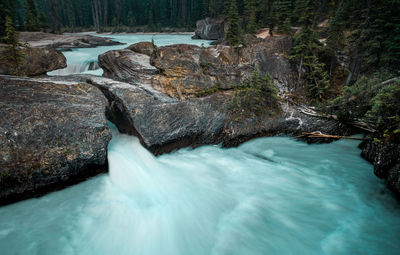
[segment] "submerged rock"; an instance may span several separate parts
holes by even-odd
[[[208,18],[203,19],[196,22],[196,27],[195,34],[192,39],[216,40],[223,39],[225,35],[225,19],[223,18],[212,18],[208,17]]]
[[[378,144],[371,140],[363,142],[360,146],[362,150],[362,156],[372,164],[374,165],[374,174],[380,178],[385,179],[390,190],[393,191],[400,199],[400,143],[399,139],[395,142],[383,142],[382,144]]]
[[[105,171],[107,167],[107,146],[111,138],[111,132],[106,122],[105,111],[107,102],[100,90],[90,85],[64,82],[59,83],[45,82],[38,80],[4,77],[0,77],[0,204],[4,204],[50,191],[79,181]]]
[[[51,71],[59,69],[65,68],[67,65],[65,56],[59,51],[55,49],[49,48],[26,48],[21,51],[24,55],[24,59],[19,68],[17,73],[29,76],[34,76],[44,74]],[[0,58],[0,74],[12,74],[15,72],[14,68],[13,63],[9,62],[2,58]],[[6,54],[3,50],[0,55]]]

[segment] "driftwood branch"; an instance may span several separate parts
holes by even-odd
[[[303,132],[302,135],[295,137],[298,138],[323,138],[340,139],[344,139],[359,140],[363,141],[364,140],[368,140],[368,138],[359,138],[343,136],[333,135],[323,134],[322,132],[318,131],[314,132],[307,133],[309,132]]]
[[[400,79],[400,77],[395,77],[393,78],[380,83],[379,86],[384,86],[385,85],[390,84]]]
[[[338,120],[338,117],[336,115],[322,114],[318,113],[314,110],[308,107],[303,105],[298,108],[299,111],[304,114],[307,115],[315,117],[324,118],[329,119]],[[365,131],[372,133],[376,132],[376,130],[373,125],[372,125],[368,123],[357,120],[355,120],[349,124],[351,124],[351,125]]]

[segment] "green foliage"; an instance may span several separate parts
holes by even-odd
[[[323,69],[325,69],[325,65],[319,62],[316,56],[305,56],[303,66],[307,70],[303,77],[304,81],[305,81],[307,90],[308,96],[311,100],[311,103],[316,104],[325,100],[326,99],[329,86],[329,77],[328,73]]]
[[[355,84],[344,88],[343,95],[327,103],[326,111],[332,114],[336,114],[340,120],[347,122],[355,120],[363,121],[369,123],[375,127],[379,132],[375,135],[382,137],[385,133],[390,134],[399,129],[400,119],[400,81],[385,85],[382,81],[391,78],[391,74],[382,72],[374,74],[370,77],[363,76],[359,78]]]
[[[333,52],[339,50],[343,50],[344,47],[346,43],[345,32],[345,25],[344,18],[345,20],[343,6],[340,6],[335,15],[330,21],[330,25],[329,27],[327,41],[326,41],[328,49],[332,51]]]
[[[29,31],[34,31],[38,30],[39,27],[37,17],[37,13],[35,4],[34,0],[26,0],[25,3],[25,10],[26,8],[25,17],[25,29]]]
[[[388,135],[393,132],[400,130],[400,81],[383,87],[371,100],[371,106],[370,110],[365,113],[364,119],[369,122],[374,123],[378,129],[384,132],[384,135]]]
[[[208,72],[210,68],[214,67],[213,66],[213,63],[207,62],[202,62],[201,61],[200,66],[203,70],[203,72]]]
[[[277,94],[277,90],[274,85],[272,80],[267,73],[264,77],[256,66],[253,72],[251,77],[248,81],[243,83],[242,86],[238,87],[233,100],[231,106],[232,115],[238,117],[249,116],[258,116],[266,114],[272,115],[278,111],[279,107]]]
[[[21,73],[20,72],[19,68],[23,61],[24,61],[24,57],[25,57],[20,48],[20,44],[18,40],[18,34],[15,29],[11,18],[7,16],[6,21],[6,36],[4,37],[4,41],[7,45],[5,52],[2,59],[9,63],[12,67],[11,74],[17,75]]]
[[[48,26],[47,19],[47,18],[43,11],[40,11],[38,19],[39,19],[39,24],[41,28],[46,28]]]
[[[243,39],[241,29],[239,23],[239,17],[236,0],[231,0],[231,2],[228,17],[228,29],[226,34],[225,37],[228,42],[230,46],[238,47],[242,42],[243,44]]]
[[[349,51],[352,61],[351,71],[356,74],[362,73],[373,72],[377,66],[395,71],[400,68],[400,38],[396,32],[400,30],[400,19],[398,14],[400,11],[400,2],[396,0],[371,0],[370,2],[361,4],[351,1],[346,6],[348,13],[354,13],[352,19],[347,18],[347,24],[351,29],[351,35],[349,38]]]
[[[251,13],[249,23],[247,27],[247,32],[250,34],[255,35],[257,32],[258,27],[255,11]]]
[[[291,24],[291,18],[292,14],[291,7],[292,4],[290,0],[283,0],[279,1],[274,1],[274,5],[273,7],[277,28],[278,26],[278,32],[282,33],[286,33],[290,32]]]
[[[325,65],[319,61],[318,56],[319,51],[322,49],[322,44],[319,42],[317,33],[313,30],[313,10],[314,8],[312,0],[304,0],[307,1],[299,22],[302,24],[301,31],[294,36],[294,43],[291,54],[291,59],[296,61],[300,67],[298,69],[300,81],[304,83],[309,97],[312,103],[316,104],[323,101],[326,97],[326,94],[328,90],[329,80],[329,76],[325,69]],[[303,69],[305,70],[303,77]]]
[[[200,91],[195,94],[196,97],[205,97],[211,95],[220,91],[221,91],[220,86],[219,84],[216,84],[210,87],[211,88],[205,89]]]
[[[16,12],[15,0],[0,0],[0,8],[1,12],[0,19],[0,37],[2,40],[5,35],[6,29],[6,18],[9,17],[14,21],[15,20]]]

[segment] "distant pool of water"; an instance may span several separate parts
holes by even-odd
[[[248,142],[236,148],[224,149],[218,146],[205,146],[195,149],[183,149],[156,158],[142,147],[137,138],[121,134],[113,128],[113,138],[108,149],[110,172],[75,186],[42,197],[0,208],[0,254],[59,255],[69,254],[96,255],[130,254],[143,255],[290,255],[311,255],[315,254],[344,255],[396,255],[400,254],[400,206],[383,184],[373,174],[372,166],[362,159],[356,141],[343,140],[328,144],[306,144],[287,137],[260,138]]]
[[[48,73],[48,75],[54,76],[55,75],[86,74],[100,75],[104,74],[102,69],[93,70],[89,70],[89,66],[91,62],[97,62],[98,56],[110,50],[114,50],[123,49],[134,43],[154,40],[154,43],[158,46],[165,46],[175,44],[191,44],[201,46],[209,46],[212,41],[202,40],[195,40],[191,39],[192,35],[157,34],[156,35],[146,34],[94,34],[95,36],[108,37],[115,41],[125,43],[125,45],[107,46],[92,48],[81,48],[70,51],[63,52],[67,60],[67,67],[64,69],[56,70]]]

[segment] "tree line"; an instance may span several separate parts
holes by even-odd
[[[149,30],[156,31],[162,27],[193,28],[197,20],[207,17],[227,16],[231,5],[234,0],[0,0],[0,9],[3,13],[0,20],[3,32],[5,27],[5,17],[9,15],[20,30],[37,30],[48,25],[54,31],[64,28],[91,28],[100,31],[105,27],[128,26],[147,26]],[[291,23],[299,19],[297,10],[295,10],[296,1],[288,0],[235,0],[241,20],[241,26],[247,27],[252,20],[253,26],[277,26],[283,30],[287,30]],[[325,17],[338,5],[338,1],[328,0],[319,0],[317,14],[320,18]]]

